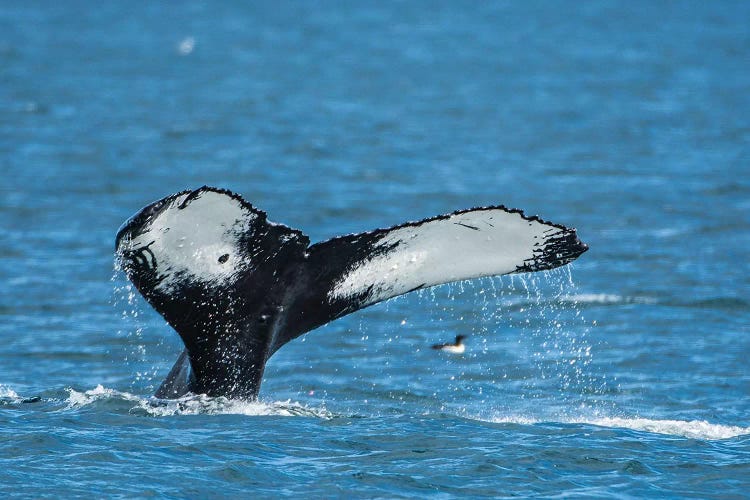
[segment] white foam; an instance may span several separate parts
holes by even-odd
[[[136,403],[130,412],[159,417],[182,415],[198,415],[202,414],[215,415],[221,414],[225,415],[230,414],[252,416],[307,416],[328,419],[333,415],[324,408],[311,408],[296,402],[287,401],[271,402],[232,400],[222,397],[213,398],[203,395],[192,395],[172,400],[162,400],[151,397],[143,397],[109,388],[105,388],[100,384],[93,389],[81,392],[68,388],[69,393],[67,409],[79,408],[101,400],[118,400]]]
[[[562,418],[558,423],[591,425],[601,427],[628,429],[666,435],[706,440],[716,440],[727,439],[739,436],[750,435],[750,427],[745,427],[713,424],[703,420],[693,420],[689,421],[677,420],[664,420],[633,417],[603,417],[581,418]],[[544,423],[551,423],[550,420],[537,419],[524,416],[501,416],[490,419],[494,423],[507,423],[529,425]]]
[[[126,392],[122,392],[112,389],[106,388],[99,384],[94,389],[83,392],[80,392],[73,389],[68,389],[69,395],[67,400],[68,408],[73,408],[85,406],[99,400],[114,398],[131,401],[139,401],[139,397]]]
[[[223,397],[215,398],[200,395],[182,398],[175,400],[157,400],[153,399],[143,400],[140,408],[149,414],[155,416],[190,415],[204,414],[215,415],[276,416],[286,417],[299,416],[308,416],[327,419],[333,416],[323,408],[311,408],[289,400],[282,402],[271,402],[232,400]]]
[[[605,427],[623,428],[660,434],[680,436],[689,438],[711,440],[726,439],[744,435],[750,435],[750,427],[730,426],[710,423],[703,420],[682,421],[678,420],[659,420],[640,418],[605,417],[589,420],[571,420],[570,423],[576,423],[587,424]]]
[[[633,296],[625,296],[614,294],[601,293],[597,294],[593,294],[583,294],[565,295],[560,297],[559,300],[579,304],[614,304],[633,303],[650,304],[657,303],[655,299],[647,297]]]
[[[18,399],[19,397],[17,393],[9,387],[2,385],[0,385],[0,398],[3,398]]]

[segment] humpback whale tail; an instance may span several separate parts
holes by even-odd
[[[287,342],[323,324],[370,305],[418,289],[454,281],[487,276],[548,270],[568,263],[587,250],[573,230],[500,206],[470,209],[389,228],[348,235],[311,245],[307,236],[300,231],[268,220],[265,213],[230,191],[205,186],[193,191],[180,192],[148,205],[123,224],[116,237],[116,254],[129,279],[146,299],[180,335],[186,347],[155,396],[178,397],[189,392],[240,398],[256,398],[266,363],[270,356]]]

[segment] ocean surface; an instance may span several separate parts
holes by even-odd
[[[542,497],[547,498],[749,498],[750,481],[750,2],[200,2],[4,2],[0,13],[0,494],[36,498],[272,498],[279,497],[366,498]],[[576,228],[590,250],[570,266],[546,273],[480,279],[416,292],[339,319],[286,345],[269,362],[258,402],[194,396],[167,402],[151,397],[182,349],[180,338],[113,267],[114,236],[121,223],[143,206],[168,194],[206,184],[232,189],[279,221],[303,230],[315,241],[476,206],[503,204]],[[428,346],[468,334],[464,355],[438,354]]]

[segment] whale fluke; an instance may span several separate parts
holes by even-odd
[[[554,269],[572,261],[589,248],[579,240],[574,230],[500,206],[470,209],[389,228],[343,236],[311,245],[303,232],[268,220],[266,214],[231,191],[204,186],[196,190],[177,193],[145,207],[123,224],[116,237],[116,256],[129,279],[146,299],[180,335],[186,348],[155,395],[161,398],[176,398],[189,392],[246,399],[257,398],[266,362],[275,351],[291,340],[330,321],[373,304],[421,288],[478,277]]]

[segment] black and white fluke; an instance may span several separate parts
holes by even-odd
[[[312,245],[301,231],[268,221],[266,214],[230,191],[207,187],[168,196],[143,208],[123,225],[116,236],[116,253],[125,273],[146,299],[180,335],[186,348],[155,395],[161,398],[177,398],[189,392],[248,399],[257,397],[266,361],[284,344],[305,333],[335,319],[386,299],[425,287],[477,277],[548,270],[569,263],[588,249],[572,230],[501,206],[470,209],[393,227],[339,237]]]

